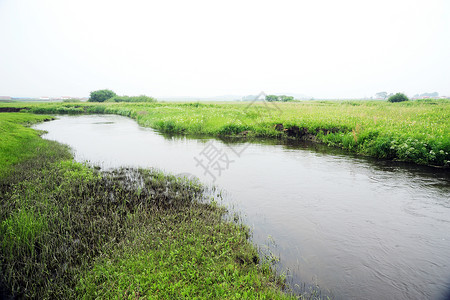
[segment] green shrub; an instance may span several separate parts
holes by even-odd
[[[284,102],[294,101],[294,97],[293,96],[279,95],[281,96],[273,95],[267,95],[266,97],[266,101],[271,102],[277,101]]]
[[[117,95],[112,91],[107,89],[103,89],[105,90],[99,90],[91,92],[90,95],[89,102],[103,102]]]
[[[405,94],[401,93],[396,93],[396,94],[388,98],[388,102],[400,102],[407,101],[409,100],[407,96]]]

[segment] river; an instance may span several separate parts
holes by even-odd
[[[337,299],[441,299],[446,291],[450,291],[450,172],[446,170],[355,156],[314,144],[262,140],[251,142],[164,135],[152,129],[140,127],[133,119],[110,115],[90,115],[86,116],[60,116],[58,120],[37,124],[34,128],[48,131],[43,137],[69,145],[73,150],[76,161],[88,161],[105,169],[124,166],[157,168],[173,174],[194,175],[207,184],[214,184],[223,190],[223,203],[242,214],[242,219],[253,231],[253,242],[261,248],[267,247],[280,258],[279,271],[287,270],[288,280],[295,287],[295,283],[306,283],[306,288],[317,285],[322,294]]]

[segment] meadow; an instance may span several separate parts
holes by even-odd
[[[204,103],[167,103],[163,102],[149,103],[84,103],[0,104],[0,107],[26,107],[29,112],[41,114],[92,114],[101,113],[122,115],[135,119],[140,125],[154,128],[163,132],[195,135],[228,136],[248,138],[299,139],[310,140],[346,150],[358,154],[377,158],[412,162],[417,164],[444,167],[450,167],[450,100],[438,100],[428,99],[394,103],[382,101],[316,101],[284,103],[262,102]]]
[[[205,187],[198,182],[174,177],[155,170],[123,169],[105,172],[74,161],[68,147],[39,137],[40,133],[25,126],[53,118],[49,116],[23,113],[0,113],[0,279],[12,295],[25,298],[51,299],[106,298],[135,299],[140,298],[163,299],[212,299],[297,299],[283,291],[284,279],[275,274],[269,261],[260,256],[254,246],[249,241],[250,231],[237,219],[226,221],[227,210],[217,203],[218,196],[205,191]]]

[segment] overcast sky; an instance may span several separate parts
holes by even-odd
[[[404,92],[411,96],[417,93],[438,91],[441,95],[450,95],[450,0],[396,0],[262,1],[231,0],[223,1],[204,0],[177,1],[47,0],[0,0],[0,96],[88,96],[90,91],[108,87],[119,94],[134,95],[145,94],[158,97],[177,96],[194,96],[203,97],[230,94],[244,95],[260,93],[300,93],[318,98],[369,97],[380,91]]]

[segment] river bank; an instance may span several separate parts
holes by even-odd
[[[30,112],[44,114],[116,114],[133,118],[142,126],[154,128],[162,132],[195,135],[230,137],[245,139],[256,137],[279,139],[310,140],[361,155],[382,159],[410,162],[417,164],[449,168],[450,161],[450,100],[418,100],[398,103],[389,103],[382,101],[318,101],[291,103],[273,103],[263,102],[235,103],[102,103],[28,103],[0,104],[3,109],[22,108]]]
[[[188,181],[152,170],[138,169],[119,169],[105,173],[73,161],[68,146],[41,139],[38,132],[22,125],[43,121],[52,117],[19,113],[1,113],[0,118],[1,141],[0,177],[1,267],[3,280],[13,294],[34,298],[154,297],[162,299],[183,297],[216,298],[287,299],[296,298],[283,292],[283,280],[275,274],[270,265],[258,253],[248,239],[250,235],[249,229],[238,222],[224,221],[225,210],[215,198],[207,197],[203,186],[197,182]]]

